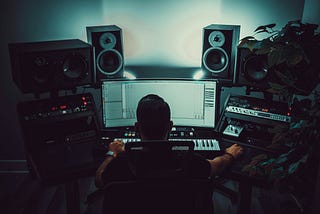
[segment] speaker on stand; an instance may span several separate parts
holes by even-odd
[[[123,77],[124,67],[123,47],[122,36],[122,29],[115,25],[108,25],[104,26],[88,26],[86,27],[88,43],[93,44],[95,51],[95,81],[99,82],[104,80],[121,78]]]
[[[232,85],[235,81],[236,64],[237,54],[237,47],[239,40],[240,26],[236,25],[225,25],[211,24],[213,25],[206,26],[203,30],[203,39],[202,62],[202,69],[204,73],[204,77],[208,79],[216,79],[224,85]]]
[[[36,93],[52,91],[57,91],[61,89],[73,89],[78,86],[89,85],[93,83],[93,66],[92,62],[93,56],[93,50],[92,46],[78,39],[71,39],[69,40],[43,41],[44,42],[17,43],[12,43],[8,44],[11,63],[13,80],[23,93]]]

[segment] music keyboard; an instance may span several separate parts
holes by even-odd
[[[170,138],[169,141],[189,141],[194,143],[194,150],[197,151],[220,151],[220,147],[219,142],[215,139],[184,139]],[[132,142],[138,142],[142,141],[138,138],[116,138],[113,140],[120,140],[125,143]]]

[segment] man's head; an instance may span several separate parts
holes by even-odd
[[[140,137],[145,140],[163,140],[168,138],[168,135],[173,125],[170,119],[171,115],[170,114],[170,109],[168,104],[162,98],[157,95],[149,94],[144,97],[139,101],[136,113],[137,118],[137,122],[135,125],[137,130],[140,134]]]

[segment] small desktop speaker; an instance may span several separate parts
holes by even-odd
[[[202,69],[204,72],[205,78],[211,79],[215,79],[222,83],[230,84],[234,83],[235,79],[236,66],[237,52],[237,47],[239,40],[240,26],[236,25],[221,25],[213,24],[203,28],[203,38],[202,61]]]
[[[95,52],[95,77],[97,82],[107,79],[123,78],[123,74],[124,64],[122,34],[122,29],[117,26],[113,25],[107,25],[105,26],[86,26],[87,34],[87,38],[88,42],[94,46]]]
[[[247,86],[255,88],[264,89],[268,88],[269,86],[268,82],[272,79],[272,77],[268,64],[268,58],[266,54],[259,55],[254,53],[254,52],[247,48],[243,47],[239,47],[238,50],[237,71],[237,79],[236,84],[240,86]]]
[[[76,86],[89,85],[93,83],[93,66],[92,62],[93,56],[93,50],[92,46],[78,39],[72,39],[70,40],[62,40],[26,43],[11,43],[8,45],[9,49],[13,79],[22,92],[27,93],[34,93],[58,90],[61,89],[74,89]]]

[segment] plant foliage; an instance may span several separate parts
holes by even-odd
[[[299,20],[290,21],[280,30],[275,30],[276,24],[263,25],[256,28],[254,36],[248,36],[240,40],[239,47],[246,47],[256,54],[267,54],[268,58],[268,64],[271,72],[280,80],[279,82],[269,83],[270,87],[269,92],[274,93],[281,93],[285,92],[306,95],[310,93],[320,81],[320,62],[319,58],[320,48],[320,34],[316,30],[319,26],[315,24],[303,23]],[[263,34],[267,36],[263,39],[259,40],[255,36]],[[279,91],[279,84],[281,86]]]

